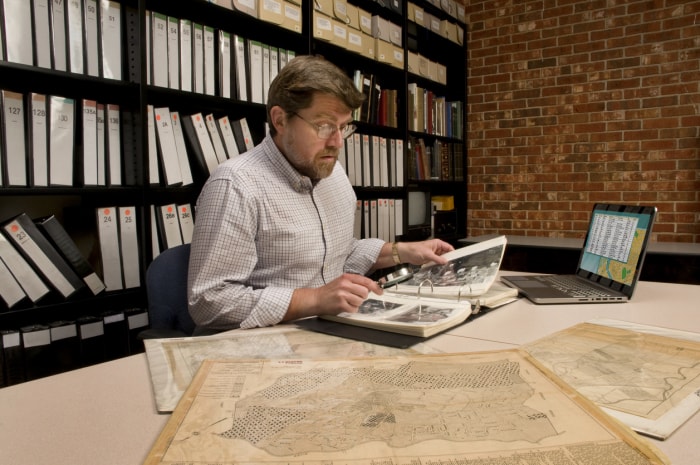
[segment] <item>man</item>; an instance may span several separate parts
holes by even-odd
[[[343,71],[321,57],[299,56],[288,63],[273,81],[268,92],[267,113],[269,135],[254,149],[220,165],[205,183],[197,203],[197,214],[191,248],[188,285],[189,310],[197,327],[196,334],[232,329],[258,327],[314,315],[355,312],[371,291],[380,294],[383,290],[366,274],[399,263],[423,264],[428,261],[446,263],[440,255],[454,248],[441,240],[393,244],[377,239],[354,239],[353,230],[356,195],[337,159],[345,137],[353,133],[352,110],[360,107],[363,97]]]

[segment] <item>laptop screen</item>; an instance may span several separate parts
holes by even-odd
[[[656,212],[656,207],[602,204],[596,204],[593,209],[589,227],[580,260],[577,274],[613,289],[618,290],[630,295],[639,277]]]

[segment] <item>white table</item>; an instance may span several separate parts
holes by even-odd
[[[13,465],[62,464],[137,464],[143,461],[169,417],[156,412],[145,354],[133,356],[13,386],[0,389],[0,462]],[[428,341],[431,346],[444,352],[464,352],[513,348],[578,323],[599,318],[608,318],[700,333],[700,286],[640,282],[632,302],[620,304],[592,304],[537,306],[524,299],[492,312]],[[700,415],[696,415],[665,441],[649,440],[665,453],[674,465],[700,465]]]

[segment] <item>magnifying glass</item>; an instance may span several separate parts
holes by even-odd
[[[413,277],[413,271],[412,273],[408,267],[402,267],[390,273],[383,277],[378,280],[379,285],[384,289],[394,286],[402,282],[405,282]]]

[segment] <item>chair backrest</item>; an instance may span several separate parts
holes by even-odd
[[[146,283],[150,329],[142,338],[189,336],[193,333],[195,326],[188,312],[187,297],[187,279],[190,249],[190,244],[184,244],[167,249],[159,254],[148,267],[146,274]]]

